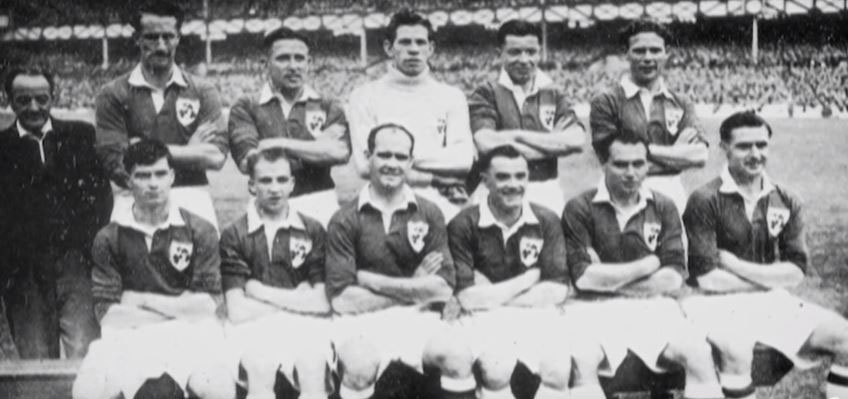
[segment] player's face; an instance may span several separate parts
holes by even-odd
[[[523,157],[511,158],[499,156],[492,159],[490,167],[483,176],[486,186],[489,191],[489,199],[493,205],[504,210],[519,208],[522,206],[527,185],[529,173],[527,162]]]
[[[644,144],[640,143],[625,144],[619,141],[614,141],[610,147],[610,151],[609,158],[604,165],[606,184],[612,195],[623,196],[635,195],[640,190],[642,183],[646,177],[649,168],[649,164],[647,158],[647,149]]]
[[[287,206],[289,197],[294,187],[294,178],[291,173],[289,161],[281,159],[270,161],[261,158],[256,164],[249,185],[250,192],[256,196],[256,204],[265,214],[276,215],[283,211]]]
[[[143,13],[140,20],[141,29],[137,36],[137,42],[139,46],[141,54],[141,61],[146,67],[155,70],[159,70],[170,69],[174,63],[177,47],[179,43],[180,34],[177,28],[177,21],[176,17]]]
[[[270,51],[267,67],[267,71],[272,82],[275,88],[290,91],[298,91],[303,87],[305,78],[308,70],[310,60],[309,55],[309,50],[306,44],[300,40],[294,39],[283,39],[274,42]]]
[[[668,56],[664,39],[659,35],[653,32],[642,32],[630,37],[627,58],[630,64],[630,71],[632,79],[639,84],[647,84],[652,82],[660,77],[664,69]]]
[[[53,100],[50,90],[49,83],[45,77],[41,75],[18,75],[14,80],[12,84],[12,89],[11,106],[18,120],[24,128],[31,132],[39,132],[49,119],[49,113]]]
[[[749,178],[759,177],[764,173],[768,157],[769,144],[770,140],[766,126],[759,126],[757,127],[741,127],[734,129],[731,133],[730,141],[721,143],[722,148],[724,149],[727,157],[729,170],[735,176],[743,176]]]
[[[427,62],[433,51],[433,45],[428,36],[428,32],[427,28],[421,25],[402,25],[397,28],[397,32],[394,42],[384,41],[384,49],[388,56],[392,58],[394,67],[399,71],[405,75],[413,77],[419,75],[427,69]]]
[[[376,135],[374,150],[368,155],[370,164],[371,178],[371,183],[379,187],[386,189],[395,189],[401,187],[404,183],[408,172],[412,166],[412,161],[411,150],[412,144],[410,139],[404,132],[394,129],[384,129]]]
[[[501,50],[501,61],[507,73],[514,84],[519,85],[526,83],[534,77],[536,68],[541,56],[541,49],[539,41],[537,37],[533,35],[521,36],[507,35]]]
[[[130,187],[132,191],[135,202],[143,207],[151,207],[165,204],[168,200],[171,187],[174,181],[174,171],[169,165],[166,158],[163,158],[150,165],[136,165],[130,173]]]

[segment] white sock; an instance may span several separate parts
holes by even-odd
[[[478,398],[481,399],[514,399],[514,396],[511,390],[510,386],[505,386],[507,387],[497,390],[491,390],[481,386]]]
[[[373,384],[365,388],[360,390],[356,390],[352,388],[346,386],[342,384],[339,390],[340,397],[343,399],[367,399],[373,396],[375,387]]]
[[[560,390],[555,389],[544,384],[541,384],[538,389],[534,398],[535,399],[568,399],[571,397],[568,389]]]
[[[477,386],[477,382],[473,375],[466,378],[454,378],[443,376],[440,377],[441,387],[444,391],[453,392],[464,392],[474,390]]]
[[[720,379],[724,396],[729,399],[754,399],[756,396],[756,391],[751,379],[750,375],[742,375],[728,374],[720,373]]]
[[[826,389],[826,395],[828,399],[848,399],[848,367],[836,365],[831,365],[830,372],[827,378]]]
[[[573,387],[570,391],[571,399],[605,399],[606,397],[600,385],[586,385],[582,386]]]

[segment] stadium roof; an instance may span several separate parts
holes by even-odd
[[[250,0],[237,4],[227,3],[221,0],[210,0],[209,32],[213,40],[221,40],[232,34],[258,33],[284,25],[296,30],[328,30],[338,34],[359,34],[364,30],[384,28],[394,10],[406,6],[426,14],[436,28],[448,25],[480,25],[493,28],[510,19],[525,19],[533,22],[562,23],[571,27],[588,26],[597,21],[620,19],[632,19],[648,16],[662,20],[694,21],[699,18],[758,15],[768,18],[778,15],[802,14],[815,10],[824,13],[834,13],[846,10],[846,0],[522,0],[466,0],[462,1],[428,0],[406,0],[395,2],[387,0],[335,0],[274,2],[270,0]],[[11,13],[11,24],[2,37],[2,41],[21,41],[90,39],[130,37],[134,30],[117,15],[127,12],[125,6],[121,10],[114,8],[120,1],[89,16],[88,22],[46,24],[39,26],[16,27],[14,5]],[[197,0],[193,0],[190,5],[189,17],[182,29],[183,35],[195,35],[205,38],[207,30],[204,18],[197,15]],[[87,0],[82,3],[95,4],[105,0]]]

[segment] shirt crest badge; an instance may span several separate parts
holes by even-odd
[[[769,234],[773,237],[777,237],[782,231],[788,222],[790,216],[790,212],[787,208],[772,207],[768,207],[766,218]]]
[[[170,244],[168,257],[171,264],[174,268],[181,272],[189,266],[193,252],[193,244],[188,242],[172,241]]]
[[[675,137],[679,131],[679,125],[682,120],[684,114],[684,110],[675,106],[671,105],[667,105],[665,109],[665,115],[666,129]]]
[[[323,110],[318,109],[316,110],[307,110],[305,117],[306,121],[306,125],[309,132],[312,136],[317,137],[322,131],[323,126],[326,122],[327,116]]]
[[[198,99],[179,97],[176,101],[176,112],[178,120],[182,125],[186,127],[192,124],[196,119],[200,111],[200,100]]]
[[[292,236],[289,243],[290,249],[292,267],[296,269],[302,265],[311,251],[313,243],[309,238],[303,238]]]
[[[655,251],[658,243],[658,238],[661,231],[661,224],[654,222],[645,222],[643,228],[643,236],[646,244],[651,251]]]
[[[544,240],[540,238],[530,237],[522,237],[519,244],[520,260],[525,267],[531,267],[537,262],[544,244]]]
[[[426,221],[416,221],[410,220],[407,224],[407,234],[409,243],[415,252],[420,252],[423,250],[425,243],[424,239],[429,231],[429,226]]]
[[[554,127],[555,115],[555,106],[551,104],[541,104],[539,107],[539,117],[542,124],[547,130],[552,131]]]

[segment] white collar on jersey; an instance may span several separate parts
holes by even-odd
[[[269,224],[261,218],[257,209],[255,199],[251,199],[248,204],[247,211],[247,227],[249,234],[261,228]],[[301,230],[305,230],[305,226],[297,211],[289,205],[287,218],[278,223],[272,223],[280,228],[287,229],[293,228]]]
[[[270,83],[266,82],[263,86],[260,92],[259,99],[259,104],[265,104],[273,99],[277,98],[282,102],[288,102],[281,94],[273,89]],[[309,100],[320,100],[321,96],[309,85],[304,85],[302,93],[292,104],[300,102],[305,102]]]
[[[138,64],[131,72],[128,81],[129,84],[136,87],[146,87],[154,90],[158,90],[160,89],[150,84],[144,77],[141,64]],[[183,87],[187,87],[188,85],[184,77],[182,70],[177,66],[173,64],[171,76],[165,87],[169,87],[173,84]]]
[[[629,74],[624,74],[620,80],[620,84],[624,91],[626,97],[631,98],[637,95],[641,90],[646,89],[639,86],[633,82]],[[661,94],[667,98],[673,100],[674,98],[670,91],[667,87],[663,79],[660,77],[659,82],[658,90],[654,94]]]

